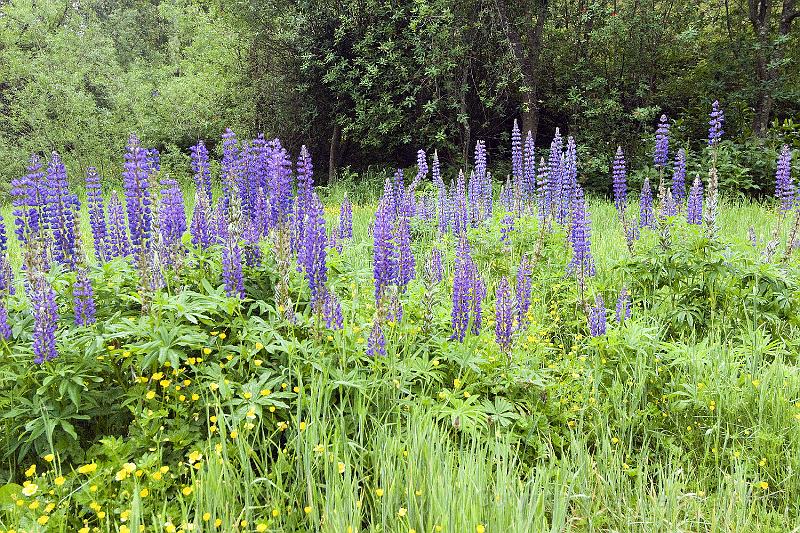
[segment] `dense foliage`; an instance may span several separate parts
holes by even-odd
[[[581,180],[593,191],[609,193],[608,171],[614,146],[621,145],[638,168],[647,161],[645,138],[663,113],[677,120],[672,134],[697,156],[704,117],[713,98],[720,98],[728,114],[729,152],[719,166],[722,183],[759,196],[769,192],[778,135],[797,148],[800,75],[796,1],[741,0],[736,2],[540,0],[518,3],[501,0],[349,0],[331,4],[314,0],[226,3],[186,0],[144,0],[65,2],[18,0],[0,6],[0,172],[7,181],[22,172],[22,163],[33,150],[59,151],[70,169],[82,174],[90,163],[109,170],[131,130],[162,152],[165,168],[186,169],[185,152],[200,139],[214,139],[227,125],[250,137],[262,131],[281,138],[295,153],[303,141],[316,157],[318,169],[364,170],[371,166],[412,165],[416,146],[438,146],[443,165],[454,168],[465,165],[476,139],[485,139],[489,152],[507,159],[512,118],[522,116],[522,131],[532,130],[537,146],[547,147],[557,127],[581,140]],[[221,145],[208,146],[221,155]]]
[[[494,181],[485,143],[478,141],[469,173],[443,171],[437,153],[417,152],[417,165],[387,178],[377,198],[362,190],[314,187],[314,164],[304,146],[295,163],[278,139],[239,139],[231,129],[222,134],[222,158],[213,164],[202,141],[188,151],[195,186],[183,190],[162,165],[160,155],[131,134],[126,142],[121,188],[114,188],[92,167],[86,175],[86,209],[73,191],[60,156],[30,157],[27,172],[12,182],[13,206],[3,214],[15,237],[0,223],[1,470],[0,525],[7,531],[486,531],[675,529],[784,531],[800,520],[800,382],[796,360],[800,341],[800,212],[789,146],[781,151],[774,180],[776,200],[766,206],[725,202],[719,192],[719,169],[725,154],[724,111],[714,103],[705,137],[708,179],[687,179],[666,116],[659,124],[642,188],[631,183],[623,149],[615,151],[614,203],[586,200],[579,178],[579,149],[574,138],[556,135],[545,159],[515,125],[511,135],[511,179]]]

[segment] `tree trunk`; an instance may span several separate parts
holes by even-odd
[[[329,170],[328,185],[332,185],[336,182],[340,154],[341,134],[341,126],[337,124],[334,124],[331,137],[329,157]]]
[[[520,71],[523,83],[520,93],[520,104],[522,116],[522,132],[524,136],[529,130],[536,139],[539,119],[539,103],[538,99],[539,89],[539,65],[542,35],[547,12],[548,0],[540,0],[535,3],[535,12],[527,12],[521,17],[524,21],[525,33],[521,34],[517,28],[516,21],[511,20],[506,0],[495,0],[500,20],[512,54]],[[536,22],[532,24],[526,22],[532,19]]]

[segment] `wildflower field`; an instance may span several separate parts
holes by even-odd
[[[717,164],[724,118],[715,102],[706,149],[694,155],[670,142],[670,122],[663,116],[655,138],[653,170],[634,188],[620,148],[609,171],[614,200],[583,195],[574,138],[557,135],[547,150],[513,129],[509,177],[493,175],[484,144],[478,141],[470,168],[444,170],[435,151],[418,153],[418,165],[370,185],[315,186],[312,160],[304,147],[296,158],[276,140],[243,140],[226,130],[218,163],[201,141],[192,149],[187,184],[160,170],[159,155],[131,135],[117,176],[68,177],[59,155],[31,156],[27,174],[13,182],[11,203],[3,209],[0,268],[0,531],[119,532],[258,531],[392,532],[667,531],[793,531],[800,523],[800,322],[800,220],[788,146],[775,164],[775,197],[756,202],[720,192]]]

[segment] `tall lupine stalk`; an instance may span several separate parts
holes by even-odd
[[[513,309],[513,303],[511,295],[510,286],[507,277],[503,276],[500,281],[496,289],[495,306],[495,338],[497,343],[503,351],[507,352],[510,350],[513,330],[513,320],[514,316]]]
[[[208,198],[204,191],[200,189],[195,189],[195,203],[190,227],[191,239],[192,244],[196,247],[206,249],[214,242],[214,236],[212,235],[211,218],[211,209]]]
[[[713,237],[717,232],[716,220],[718,212],[719,197],[718,174],[716,167],[713,163],[709,170],[709,174],[708,187],[706,193],[706,212],[704,218],[709,235]]]
[[[621,146],[618,146],[613,162],[612,169],[612,175],[614,202],[621,218],[624,218],[624,212],[627,205],[627,181],[626,164],[623,150]]]
[[[56,334],[59,317],[55,291],[47,279],[45,274],[48,270],[44,235],[40,233],[28,241],[24,259],[26,280],[25,287],[31,306],[34,322],[32,338],[33,343],[34,363],[39,364],[55,359],[58,355],[56,341]]]
[[[293,198],[293,183],[291,167],[291,162],[286,151],[281,145],[279,139],[275,139],[271,142],[270,153],[271,157],[268,162],[268,169],[271,213],[270,222],[270,227],[283,226],[288,222],[292,210]]]
[[[392,230],[394,221],[390,199],[383,197],[380,202],[376,211],[373,232],[373,272],[375,287],[375,294],[376,302],[379,303],[387,287],[393,283],[396,278],[397,266],[397,252]]]
[[[386,356],[386,339],[379,321],[375,320],[373,327],[368,338],[366,351],[367,355],[374,358]]]
[[[408,223],[408,217],[402,216],[397,219],[395,224],[394,239],[397,249],[397,284],[401,291],[404,291],[410,281],[416,277],[416,265],[414,256],[411,247],[411,242],[410,229]]]
[[[475,268],[471,257],[469,244],[465,236],[461,236],[456,253],[455,270],[452,295],[453,306],[451,316],[453,332],[451,338],[463,342],[470,322],[470,312],[473,307],[473,300],[476,296],[475,285]]]
[[[473,225],[485,220],[487,211],[486,203],[487,193],[487,158],[485,142],[482,140],[476,141],[474,160],[475,158],[475,165],[474,172],[470,178],[470,212]],[[491,184],[489,181],[488,190],[488,194],[491,198]]]
[[[690,191],[687,203],[687,222],[690,224],[700,225],[703,221],[703,186],[699,176],[696,176]]]
[[[531,299],[532,278],[531,263],[529,256],[524,254],[517,269],[515,283],[515,307],[517,314],[517,328],[522,331],[528,323],[528,312],[530,307]]]
[[[513,123],[511,138],[512,160],[512,176],[515,183],[521,183],[521,181],[524,177],[524,165],[522,141],[520,129],[519,129],[517,120],[515,119]]]
[[[511,243],[511,235],[514,230],[514,218],[510,215],[506,215],[501,221],[501,226],[500,230],[501,234],[500,240],[505,248],[510,249]]]
[[[314,194],[313,165],[309,153],[303,144],[296,166],[297,174],[297,196],[295,200],[295,207],[293,215],[293,231],[292,248],[293,252],[299,251],[298,247],[304,239],[305,233],[305,225]]]
[[[560,201],[561,185],[563,166],[563,141],[558,128],[556,128],[554,137],[551,143],[547,166],[548,170],[548,179],[547,212],[549,217],[555,219],[560,206]]]
[[[523,160],[524,164],[523,177],[524,199],[529,202],[534,201],[537,187],[536,179],[535,156],[535,145],[532,131],[528,130],[524,146],[524,155]]]
[[[426,154],[424,150],[420,149],[417,153],[417,172],[406,192],[403,204],[402,212],[407,216],[415,216],[417,207],[416,202],[416,191],[422,181],[427,175],[429,171]]]
[[[187,229],[185,206],[182,192],[176,180],[164,177],[161,181],[162,188],[159,209],[159,228],[162,245],[164,249],[164,254],[168,264],[172,264],[182,245],[182,238]]]
[[[116,191],[112,191],[108,206],[108,232],[107,245],[105,253],[107,260],[119,257],[125,257],[131,254],[130,244],[123,206]]]
[[[672,195],[674,200],[678,206],[682,205],[683,201],[686,197],[686,185],[685,181],[686,171],[686,154],[685,150],[681,148],[678,151],[675,158],[671,187]]]
[[[87,326],[95,323],[96,319],[96,312],[93,287],[89,278],[87,268],[84,264],[77,269],[76,280],[73,286],[74,319],[77,326]]]
[[[298,255],[298,261],[304,272],[310,288],[311,296],[310,302],[312,309],[321,309],[327,278],[326,252],[327,242],[324,213],[324,208],[316,193],[312,192],[307,207],[302,246]]]
[[[8,240],[5,223],[1,213],[0,216],[0,256],[5,255],[8,249]]]
[[[7,250],[3,249],[0,253],[0,338],[7,340],[11,338],[13,332],[10,324],[7,305],[8,297],[14,294],[13,275],[13,270],[9,261]]]
[[[652,191],[649,178],[645,176],[640,195],[640,204],[639,225],[640,229],[646,227],[651,228],[655,228],[655,217],[654,212]]]
[[[618,295],[616,306],[616,322],[621,323],[630,318],[631,314],[631,305],[630,296],[626,287],[624,285]]]
[[[793,208],[796,202],[795,192],[795,188],[791,174],[791,165],[792,153],[788,145],[783,145],[782,149],[777,162],[775,195],[779,201],[779,207],[782,214],[784,214]]]
[[[567,142],[567,148],[563,160],[563,171],[561,180],[559,210],[556,219],[561,224],[566,224],[569,220],[572,207],[572,201],[576,194],[576,190],[578,186],[577,179],[577,153],[576,144],[574,138],[570,135]]]
[[[710,114],[709,127],[708,144],[712,149],[716,149],[724,133],[723,127],[724,121],[724,114],[717,100],[712,103],[712,110]]]
[[[241,229],[239,225],[241,216],[237,198],[233,196],[228,210],[218,203],[220,219],[218,223],[220,227],[225,226],[224,232],[220,231],[223,240],[222,255],[222,268],[223,284],[227,296],[244,299],[246,295],[242,270],[242,253],[240,245]]]
[[[327,329],[336,330],[341,330],[343,327],[343,318],[341,304],[334,292],[330,290],[326,290],[324,299],[323,310],[323,316],[325,323]]]
[[[572,258],[567,267],[567,275],[573,275],[577,278],[582,301],[586,277],[595,276],[595,265],[591,250],[591,224],[582,189],[579,185],[576,190],[573,206],[572,219],[569,234],[569,240],[572,250]]]
[[[659,201],[663,201],[663,197],[665,188],[664,183],[664,172],[669,159],[669,130],[670,126],[667,119],[666,115],[662,114],[656,131],[654,155],[654,165],[658,174],[658,185]]]
[[[339,224],[339,239],[343,240],[352,238],[353,234],[352,221],[352,205],[346,193],[345,194],[340,207]]]
[[[126,201],[128,226],[128,230],[135,260],[140,262],[150,243],[153,223],[149,168],[146,151],[141,145],[137,136],[131,133],[126,150],[123,177],[123,185]]]
[[[209,203],[212,201],[212,189],[210,168],[208,151],[202,140],[190,148],[191,158],[191,164],[196,190],[201,191],[206,195]]]
[[[102,263],[106,260],[106,251],[108,247],[107,240],[108,237],[107,232],[106,217],[103,194],[99,175],[94,167],[88,167],[86,177],[86,190],[90,224],[93,238],[95,258]]]
[[[460,171],[453,192],[453,197],[451,202],[453,210],[452,213],[452,226],[454,234],[461,235],[465,233],[469,222],[469,211],[466,196],[466,188],[465,179],[463,171]]]
[[[220,178],[223,196],[223,200],[227,206],[237,187],[239,180],[239,175],[241,171],[239,159],[239,149],[236,135],[229,127],[225,131],[222,135],[222,150],[221,171]]]
[[[30,158],[26,174],[20,178],[11,181],[11,193],[13,200],[15,223],[15,233],[20,243],[26,243],[31,235],[39,232],[43,223],[46,227],[46,222],[44,214],[44,208],[46,203],[47,185],[45,174],[42,169],[41,159],[34,153]]]
[[[58,154],[54,151],[47,172],[47,190],[45,212],[47,223],[52,233],[53,241],[53,257],[55,261],[67,265],[71,268],[76,264],[77,217],[80,206],[77,196],[69,192],[66,170]]]
[[[393,202],[393,211],[396,215],[404,212],[406,199],[406,193],[404,171],[399,167],[395,172],[393,178],[393,188],[391,197]]]
[[[536,178],[537,196],[537,215],[543,228],[545,225],[545,221],[549,218],[551,199],[551,190],[548,183],[549,179],[549,167],[541,157]]]
[[[606,332],[607,319],[606,318],[606,308],[601,294],[596,294],[594,306],[589,309],[588,318],[589,329],[591,337],[596,337],[604,335]]]

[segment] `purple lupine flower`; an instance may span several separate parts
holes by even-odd
[[[551,216],[555,218],[560,204],[560,199],[563,164],[562,158],[563,154],[563,141],[558,128],[556,128],[555,135],[551,143],[547,166],[548,170],[548,181],[547,216]]]
[[[160,154],[157,148],[151,148],[145,150],[148,171],[151,174],[159,173],[161,169],[160,164]]]
[[[0,337],[6,340],[12,338],[13,332],[9,322],[9,317],[7,308],[5,298],[1,298],[0,301]]]
[[[394,239],[397,249],[397,284],[403,292],[410,281],[416,277],[416,265],[414,256],[411,247],[411,239],[407,216],[400,216],[395,226],[395,235]]]
[[[237,240],[230,234],[226,240],[222,250],[223,281],[225,290],[228,297],[237,297],[243,300],[246,296],[242,271],[242,258],[241,249]]]
[[[393,188],[391,198],[393,202],[393,211],[395,215],[404,214],[406,205],[406,194],[405,181],[403,169],[398,168],[394,173],[392,185]]]
[[[514,229],[514,218],[510,215],[506,215],[501,222],[501,236],[500,240],[504,245],[509,246],[510,244],[510,236]]]
[[[656,133],[654,156],[654,165],[658,168],[665,167],[668,161],[669,145],[669,130],[670,126],[667,119],[666,115],[662,114]]]
[[[76,255],[77,219],[80,204],[76,195],[69,192],[66,170],[58,154],[53,152],[51,161],[47,170],[47,193],[45,211],[47,223],[52,232],[54,243],[53,256],[56,261],[73,267],[77,259]]]
[[[621,146],[618,146],[613,163],[613,170],[612,174],[613,178],[613,190],[615,205],[618,211],[624,210],[627,203],[627,184],[626,165],[623,151]]]
[[[681,148],[677,153],[674,164],[674,168],[671,187],[674,201],[681,205],[686,196],[686,187],[685,183],[686,167],[686,154],[685,150]]]
[[[521,188],[513,186],[509,179],[508,179],[501,187],[500,196],[499,200],[501,205],[506,212],[510,212],[515,211],[515,203],[518,207],[521,202],[521,198],[518,198]]]
[[[43,258],[39,258],[35,267],[27,266],[28,283],[25,284],[34,318],[33,341],[34,363],[39,364],[55,359],[58,355],[55,336],[59,317],[55,291],[46,278],[44,272]]]
[[[102,262],[106,259],[105,257],[107,233],[106,218],[104,203],[104,199],[99,175],[94,167],[87,168],[86,183],[87,200],[90,223],[94,244],[95,255],[98,261]]]
[[[512,175],[514,182],[520,184],[524,178],[524,163],[521,133],[516,118],[513,123],[511,138],[512,147]]]
[[[6,251],[0,254],[0,337],[7,340],[12,336],[12,329],[10,325],[7,307],[7,297],[14,294],[13,278],[13,271],[8,259]]]
[[[568,222],[572,207],[572,201],[575,196],[578,185],[577,180],[577,150],[575,141],[573,137],[569,135],[565,155],[563,159],[564,165],[564,169],[562,174],[560,196],[560,209],[556,219],[560,224],[564,224]]]
[[[375,321],[367,342],[367,348],[366,352],[369,357],[386,357],[386,340],[383,331],[379,322]]]
[[[663,220],[677,215],[678,210],[670,189],[667,189],[664,200],[659,207],[659,217]]]
[[[780,210],[785,213],[793,208],[795,203],[795,188],[791,174],[791,165],[792,153],[788,145],[784,144],[777,163],[776,178],[776,196],[780,203]]]
[[[687,204],[687,222],[690,224],[701,225],[703,221],[703,185],[699,176],[696,176],[691,188]]]
[[[327,242],[324,213],[324,208],[316,193],[312,192],[307,209],[302,248],[298,256],[298,262],[302,267],[309,285],[311,293],[311,307],[316,308],[322,301],[327,280],[326,250]]]
[[[259,231],[257,225],[252,222],[247,222],[242,235],[244,243],[244,254],[245,264],[251,267],[261,265],[262,253],[259,245],[261,233]]]
[[[327,329],[334,330],[341,330],[343,326],[343,318],[341,304],[335,294],[330,290],[326,290],[325,295],[323,309],[323,316]]]
[[[239,176],[240,172],[239,151],[236,135],[229,127],[225,131],[222,135],[222,148],[221,173],[220,178],[223,196],[226,205],[230,202],[231,196],[236,189],[240,180]]]
[[[517,323],[519,329],[523,329],[528,320],[527,315],[530,307],[531,299],[532,276],[530,259],[528,255],[523,255],[516,273],[515,288],[515,305],[517,313]]]
[[[185,207],[182,192],[176,180],[167,177],[162,179],[161,202],[159,208],[159,228],[163,244],[168,248],[174,249],[180,246],[182,237],[187,228]]]
[[[210,204],[212,197],[212,193],[211,176],[208,151],[202,140],[190,148],[191,156],[191,167],[194,174],[193,176],[196,189],[204,192]]]
[[[433,247],[430,252],[427,271],[432,282],[439,284],[443,278],[443,273],[442,254],[440,249],[436,247]]]
[[[464,340],[469,323],[469,317],[473,292],[473,283],[472,262],[469,244],[465,236],[461,236],[456,254],[455,271],[452,294],[453,304],[451,317],[453,334],[451,338],[460,342]]]
[[[396,279],[397,263],[397,252],[392,229],[393,224],[392,207],[388,200],[384,197],[380,202],[376,211],[373,232],[373,268],[376,302],[380,301],[384,291]]]
[[[403,314],[403,307],[401,302],[396,291],[392,291],[387,311],[387,320],[391,323],[398,323],[402,320]]]
[[[131,252],[125,217],[124,209],[116,191],[112,191],[108,207],[108,233],[107,246],[105,254],[107,260],[115,258],[128,256]]]
[[[271,157],[268,163],[271,217],[271,227],[279,226],[288,222],[293,204],[293,190],[291,163],[287,153],[278,139],[273,139],[271,149]]]
[[[642,228],[644,227],[655,228],[655,219],[653,205],[653,200],[652,191],[648,177],[645,177],[640,194],[640,206],[639,227]]]
[[[423,179],[427,176],[429,169],[427,162],[427,157],[425,151],[421,149],[417,151],[417,172],[410,185],[407,192],[404,209],[406,216],[416,216],[416,204],[415,197],[417,188]]]
[[[1,213],[0,215],[0,256],[4,256],[7,251],[7,237],[5,224]]]
[[[137,135],[131,134],[129,138],[125,159],[123,176],[124,180],[124,190],[126,201],[128,225],[131,244],[137,261],[150,242],[152,229],[152,202],[150,189],[149,163],[148,165],[146,150],[142,148]]]
[[[576,190],[575,199],[573,206],[572,219],[569,235],[569,241],[573,250],[572,258],[567,268],[567,275],[576,275],[580,278],[595,275],[595,266],[591,251],[591,225],[588,211],[587,210],[582,188],[579,185]]]
[[[723,128],[724,118],[724,114],[717,100],[712,103],[712,110],[710,114],[708,145],[712,147],[716,146],[724,133]]]
[[[456,186],[453,192],[452,207],[453,207],[452,216],[452,226],[453,230],[456,235],[461,235],[466,232],[469,219],[469,209],[467,204],[465,179],[463,171],[459,171]]]
[[[604,335],[606,332],[606,309],[603,298],[601,294],[597,294],[595,298],[595,305],[589,309],[588,322],[591,337],[596,337]]]
[[[535,142],[531,131],[528,130],[524,146],[523,164],[524,164],[523,176],[524,194],[527,201],[533,199],[536,191],[536,179],[535,156]]]
[[[625,286],[623,286],[618,297],[616,307],[616,322],[621,323],[630,318],[631,314],[631,305],[630,296]]]
[[[482,326],[482,303],[486,295],[486,287],[483,279],[480,275],[474,262],[470,261],[470,267],[472,282],[471,312],[472,316],[472,331],[473,335],[478,335]]]
[[[511,338],[513,330],[513,305],[510,290],[509,282],[507,277],[503,276],[500,281],[496,290],[495,315],[495,336],[497,344],[505,351],[508,351],[511,345]]]
[[[346,239],[351,239],[353,235],[352,222],[352,205],[346,193],[345,194],[340,207],[339,226],[339,238],[343,240]]]
[[[190,230],[191,234],[191,241],[194,246],[206,249],[211,245],[214,239],[211,226],[211,210],[207,196],[204,191],[200,189],[196,189],[195,194],[195,203],[192,217]]]
[[[549,177],[549,169],[543,157],[542,157],[539,164],[537,176],[537,191],[538,217],[542,222],[546,219],[550,212],[551,190],[548,183]]]
[[[76,280],[73,286],[73,293],[75,324],[78,326],[84,326],[94,324],[96,311],[95,309],[94,292],[86,268],[78,268]]]
[[[23,243],[27,242],[31,235],[38,233],[42,223],[46,224],[43,210],[46,203],[47,184],[39,157],[34,153],[30,158],[26,173],[22,178],[11,180],[11,193],[13,200],[15,223],[15,233],[19,242]]]

